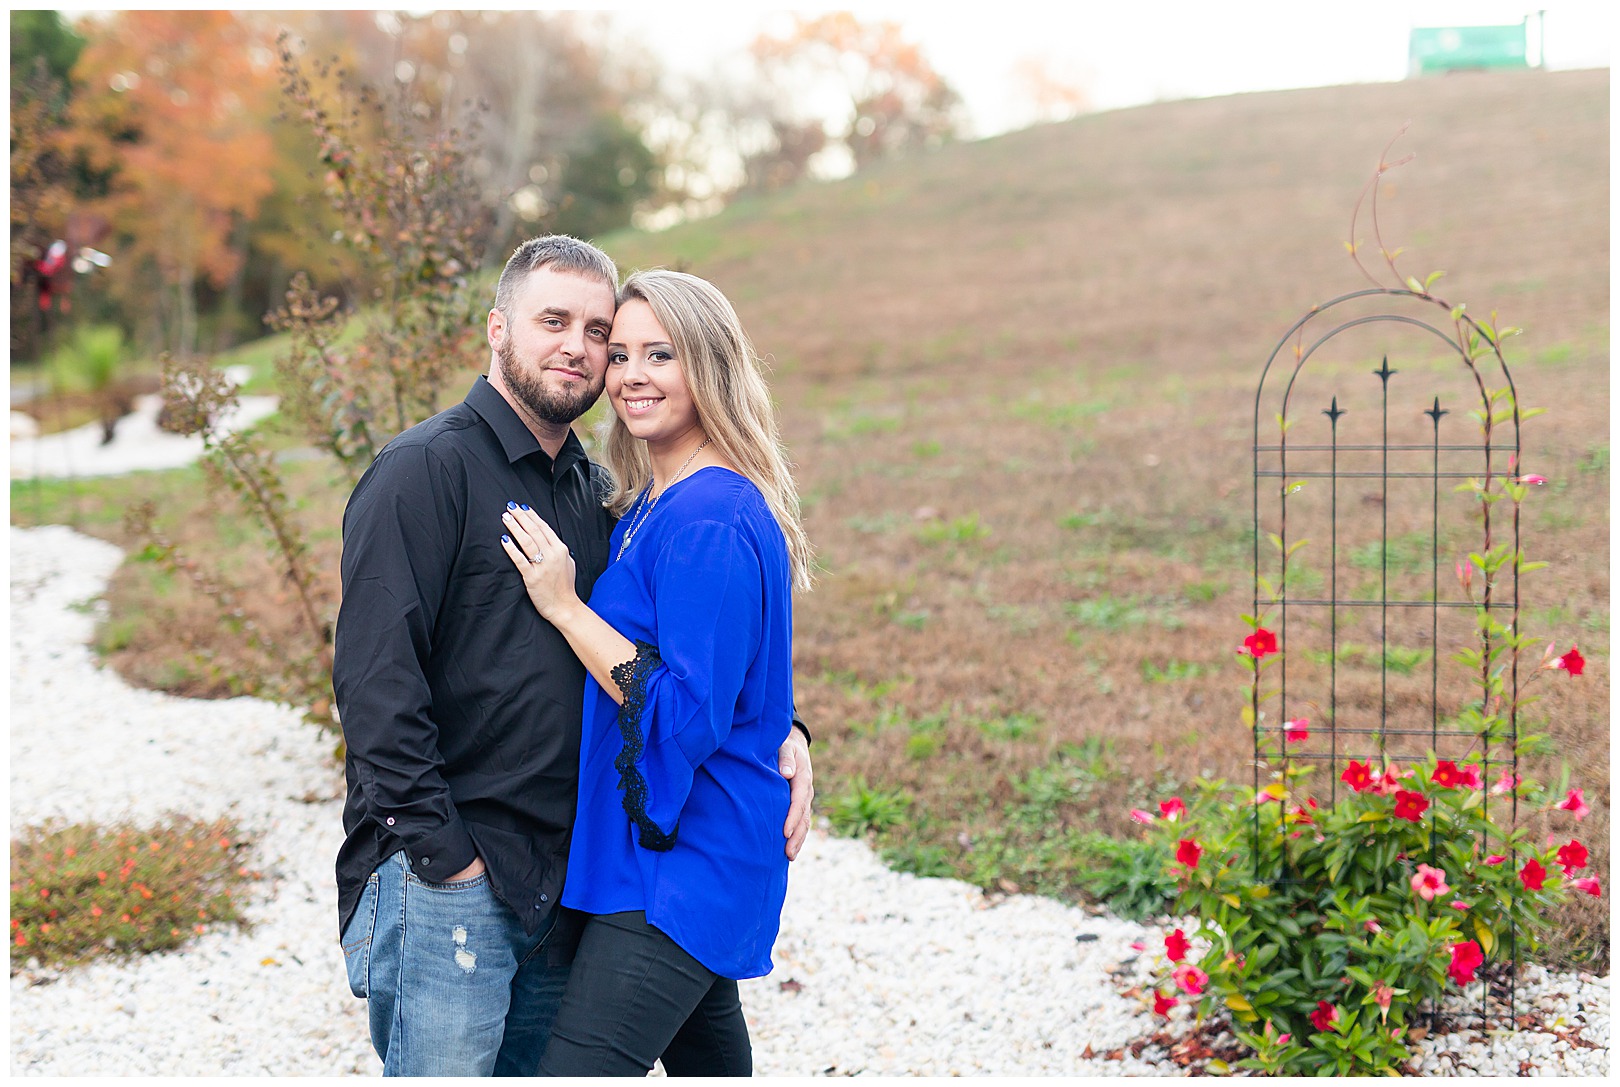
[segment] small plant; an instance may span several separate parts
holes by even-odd
[[[1517,578],[1547,564],[1528,562],[1517,544],[1493,541],[1493,507],[1507,501],[1509,524],[1518,525],[1524,496],[1545,478],[1521,473],[1512,457],[1501,474],[1486,453],[1485,474],[1456,488],[1478,498],[1482,544],[1456,564],[1457,579],[1475,610],[1475,639],[1454,655],[1479,692],[1456,716],[1456,730],[1474,738],[1471,746],[1449,759],[1434,751],[1412,758],[1348,757],[1331,783],[1312,779],[1319,769],[1290,754],[1317,741],[1305,717],[1267,725],[1263,706],[1281,692],[1263,690],[1263,678],[1286,650],[1264,619],[1283,594],[1256,570],[1257,597],[1271,602],[1251,616],[1238,656],[1251,676],[1242,718],[1256,738],[1256,774],[1251,786],[1201,780],[1188,800],[1174,795],[1132,815],[1170,857],[1164,872],[1176,881],[1176,912],[1197,918],[1191,934],[1178,927],[1166,939],[1153,1008],[1164,1015],[1184,999],[1203,1015],[1223,1011],[1238,1021],[1237,1037],[1254,1052],[1241,1066],[1270,1074],[1400,1074],[1408,1069],[1412,1032],[1423,1009],[1436,1009],[1444,996],[1466,993],[1475,1004],[1488,967],[1510,967],[1534,950],[1557,902],[1571,892],[1601,895],[1586,846],[1568,828],[1539,844],[1518,818],[1524,809],[1581,820],[1588,811],[1581,788],[1544,789],[1518,772],[1519,760],[1534,738],[1520,732],[1526,687],[1548,674],[1582,675],[1586,662],[1575,646],[1555,657],[1550,645],[1529,669],[1521,657],[1534,647],[1519,627]],[[1482,402],[1473,414],[1489,452],[1493,427],[1539,413],[1519,409],[1511,387],[1489,389],[1476,362],[1517,330],[1496,330],[1428,293],[1439,274],[1402,280],[1387,249],[1384,258],[1405,294],[1446,309]],[[1409,535],[1356,553],[1351,564],[1368,569],[1422,567],[1422,538]],[[1384,646],[1382,666],[1397,672],[1413,670],[1433,652]],[[1278,585],[1288,585],[1290,556],[1306,543],[1271,536],[1283,559]],[[1390,166],[1381,162],[1372,186],[1376,232],[1376,181]],[[1494,606],[1509,590],[1512,607]]]
[[[44,966],[68,966],[102,955],[129,955],[174,949],[216,924],[244,924],[237,897],[243,886],[260,875],[243,866],[238,853],[248,844],[229,820],[204,822],[178,816],[152,828],[83,824],[27,829],[11,842],[10,932],[12,974],[34,959]]]
[[[1130,920],[1144,921],[1168,913],[1175,898],[1176,882],[1167,872],[1171,858],[1160,841],[1154,840],[1133,841],[1116,839],[1100,833],[1091,833],[1080,840],[1080,852],[1088,861],[1079,868],[1077,879],[1083,889],[1117,915]]]
[[[96,325],[77,327],[69,340],[52,352],[49,363],[52,380],[58,391],[87,393],[94,400],[102,428],[102,445],[113,441],[117,422],[126,412],[127,400],[117,394],[118,371],[128,355],[123,333],[117,326]]]
[[[901,823],[911,806],[912,797],[902,790],[884,790],[871,788],[863,777],[856,777],[848,785],[844,793],[834,798],[827,813],[835,832],[848,836],[858,836],[870,833],[880,833]]]
[[[948,521],[931,521],[920,526],[917,531],[918,536],[923,542],[934,544],[945,542],[967,543],[986,537],[992,532],[989,526],[981,524],[978,514],[974,512]]]

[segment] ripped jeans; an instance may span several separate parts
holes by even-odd
[[[403,851],[386,859],[370,877],[342,939],[350,986],[355,995],[367,998],[372,1043],[384,1063],[384,1076],[421,1075],[464,1076],[533,1075],[544,1053],[568,977],[573,948],[550,945],[577,937],[577,925],[558,922],[561,908],[556,906],[534,935],[527,935],[512,910],[495,897],[486,874],[450,884],[428,884],[409,870]]]

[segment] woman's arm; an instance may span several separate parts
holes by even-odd
[[[502,517],[509,534],[502,536],[502,546],[519,571],[529,595],[539,614],[560,631],[600,687],[621,706],[625,696],[611,670],[634,659],[637,647],[578,599],[575,589],[575,563],[565,544],[539,516],[526,506],[509,509]]]

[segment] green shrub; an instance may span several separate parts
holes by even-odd
[[[208,823],[178,816],[153,828],[83,824],[27,829],[11,842],[11,973],[32,958],[47,966],[71,965],[101,955],[128,955],[175,949],[213,924],[245,924],[235,895],[241,886],[259,875],[242,866],[237,852],[247,844],[230,820]]]

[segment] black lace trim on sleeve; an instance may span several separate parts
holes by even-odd
[[[646,746],[640,723],[645,703],[647,675],[662,662],[656,647],[638,639],[635,643],[636,655],[632,660],[613,666],[609,673],[625,696],[616,719],[624,745],[614,763],[620,774],[619,788],[624,791],[622,805],[638,831],[638,843],[651,851],[665,852],[673,848],[678,832],[678,824],[667,834],[658,828],[645,813],[648,791],[646,780],[635,765]]]

